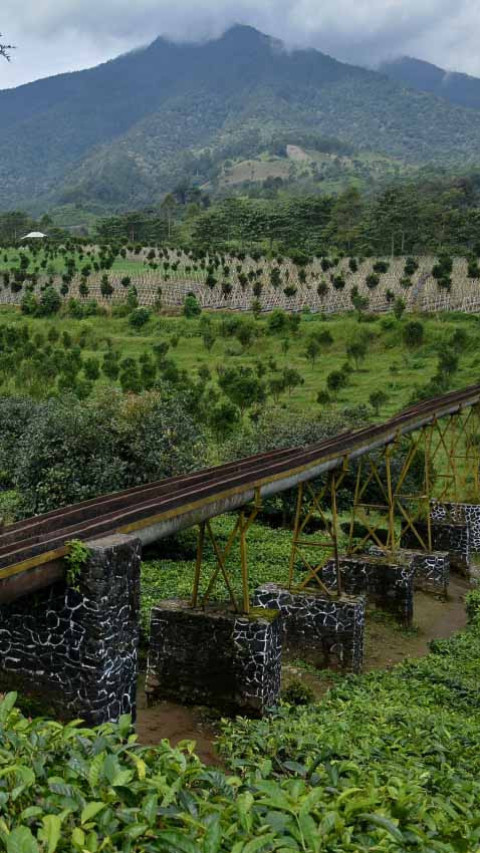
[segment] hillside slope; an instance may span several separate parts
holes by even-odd
[[[480,79],[466,74],[447,71],[430,63],[409,57],[403,57],[391,62],[384,62],[378,70],[395,82],[399,82],[413,89],[424,92],[431,93],[452,103],[460,106],[480,110]]]
[[[337,137],[359,149],[378,151],[411,163],[454,161],[473,162],[480,145],[480,116],[432,96],[411,90],[379,73],[344,64],[314,50],[286,51],[280,43],[248,27],[235,27],[215,41],[194,45],[174,44],[160,38],[144,49],[138,50],[90,70],[62,75],[0,93],[0,164],[1,208],[33,203],[95,201],[114,206],[154,203],[183,177],[200,184],[210,180],[227,157],[251,157],[274,145],[279,136],[293,145],[306,134],[315,137]]]

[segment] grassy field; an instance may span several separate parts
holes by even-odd
[[[423,388],[437,371],[439,354],[453,339],[458,329],[462,329],[462,345],[458,357],[458,370],[451,377],[451,387],[464,387],[480,380],[480,320],[474,316],[449,314],[422,318],[424,337],[422,345],[413,349],[404,344],[405,326],[411,319],[396,320],[393,316],[377,317],[373,322],[361,322],[353,315],[331,317],[323,320],[319,315],[303,315],[297,332],[272,333],[268,319],[263,316],[256,320],[250,314],[242,317],[241,323],[250,327],[251,343],[243,347],[237,336],[228,332],[231,315],[211,315],[210,327],[214,342],[210,352],[206,349],[203,338],[205,320],[152,314],[146,324],[138,331],[133,329],[126,318],[100,316],[81,321],[58,315],[51,319],[26,318],[14,307],[1,307],[0,326],[27,324],[33,337],[39,332],[46,338],[51,328],[70,333],[74,343],[83,336],[82,358],[100,357],[112,347],[124,358],[153,352],[153,346],[161,341],[171,344],[167,356],[194,379],[200,367],[209,367],[214,385],[219,371],[228,366],[248,366],[263,372],[267,384],[287,368],[296,368],[303,382],[290,392],[283,393],[276,402],[280,408],[309,416],[321,414],[322,406],[317,403],[318,392],[325,389],[328,375],[342,368],[347,361],[347,348],[353,341],[366,341],[366,357],[357,364],[350,358],[351,371],[347,386],[329,403],[332,410],[368,405],[371,393],[381,388],[388,396],[377,415],[383,420],[407,405],[418,388]],[[0,373],[0,393],[23,393],[16,370],[12,375],[3,369]],[[332,344],[322,348],[314,360],[306,355],[310,340],[327,332],[331,335]],[[111,381],[102,375],[95,385],[99,387]]]
[[[45,254],[41,251],[34,257],[27,249],[3,248],[0,251],[0,273],[18,266],[22,255],[29,258],[29,266],[24,270],[28,273],[34,272],[36,267],[40,269],[38,273],[57,276],[61,275],[67,271],[66,257],[74,258],[78,268],[89,261],[88,257],[81,260],[77,252],[69,252],[68,255],[57,254],[52,258],[48,258],[46,267],[42,269],[41,265],[45,258]],[[137,275],[143,273],[146,267],[143,257],[139,259],[132,256],[125,258],[117,256],[111,269],[111,273],[121,273],[127,275]]]

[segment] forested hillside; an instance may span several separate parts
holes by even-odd
[[[191,180],[200,188],[219,176],[228,161],[263,156],[288,162],[288,145],[325,149],[325,138],[337,138],[337,151],[381,152],[403,164],[474,162],[480,145],[480,116],[435,97],[413,91],[379,73],[344,64],[314,50],[286,51],[280,43],[248,27],[234,27],[218,40],[196,45],[174,44],[159,38],[149,46],[90,70],[47,79],[0,93],[0,178],[2,207],[68,202],[101,203],[112,208],[155,203],[181,180]]]
[[[402,57],[394,61],[382,63],[379,70],[393,80],[414,89],[424,92],[429,92],[454,104],[475,109],[480,109],[480,79],[463,73],[451,72],[427,62],[409,57]]]

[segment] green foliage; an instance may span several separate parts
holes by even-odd
[[[408,662],[390,671],[342,680],[321,702],[304,708],[282,708],[263,721],[240,720],[225,724],[220,747],[231,768],[241,768],[247,781],[254,774],[258,787],[285,827],[291,825],[284,815],[294,791],[311,804],[309,813],[317,830],[318,844],[305,847],[309,850],[356,851],[360,850],[409,851],[420,850],[440,853],[475,850],[479,842],[478,807],[480,802],[477,781],[480,764],[478,745],[480,730],[477,689],[480,653],[480,630],[477,623],[456,638],[434,642],[432,654],[420,660]]]
[[[471,623],[479,620],[480,612],[480,585],[477,585],[474,589],[467,593],[465,597],[466,607],[469,622]]]
[[[264,402],[266,398],[266,387],[265,382],[256,375],[251,367],[233,367],[231,368],[225,368],[219,375],[218,382],[221,389],[234,405],[238,406],[242,413],[254,405]]]
[[[282,700],[287,704],[296,706],[303,705],[307,705],[312,703],[314,699],[314,695],[312,689],[302,681],[299,679],[290,681],[289,686],[282,691]]]
[[[9,447],[15,442],[15,452],[8,464],[4,461],[8,479],[21,494],[23,515],[29,516],[91,498],[96,495],[118,490],[201,467],[204,450],[202,435],[189,410],[192,406],[180,394],[175,398],[161,399],[155,394],[127,402],[118,394],[110,394],[99,402],[80,402],[68,398],[30,405],[29,417],[22,421],[22,404],[6,399],[0,400],[0,423],[16,414],[17,421],[9,426],[8,437]]]
[[[183,312],[184,316],[190,319],[197,317],[201,314],[201,308],[195,295],[190,293],[185,299],[183,308]]]
[[[377,389],[371,393],[369,397],[369,401],[371,405],[375,412],[376,416],[378,416],[382,407],[388,402],[388,394],[381,389]]]
[[[403,329],[403,338],[406,346],[410,348],[419,347],[423,343],[424,337],[424,325],[419,321],[413,320],[406,323]]]
[[[67,542],[68,551],[64,559],[68,567],[66,575],[67,584],[74,589],[78,589],[78,580],[84,567],[90,556],[90,550],[86,544],[80,540],[75,539]]]
[[[149,320],[151,315],[150,311],[146,308],[140,307],[142,308],[135,308],[131,313],[128,320],[129,324],[132,328],[138,329],[143,327]]]

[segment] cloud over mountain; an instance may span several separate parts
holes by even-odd
[[[234,22],[247,23],[284,40],[289,46],[313,46],[344,60],[373,65],[383,59],[404,54],[415,55],[446,67],[480,75],[480,59],[476,43],[480,25],[480,4],[475,0],[321,0],[262,0],[261,4],[253,0],[178,0],[175,4],[160,0],[65,0],[3,0],[0,16],[0,29],[21,47],[11,67],[0,69],[0,88],[63,70],[91,65],[150,41],[159,34],[183,41],[199,40],[218,35]]]

